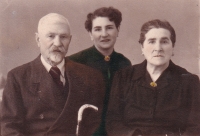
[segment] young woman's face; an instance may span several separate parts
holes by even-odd
[[[113,21],[110,21],[108,17],[96,17],[92,22],[92,29],[90,33],[89,31],[90,36],[93,41],[96,48],[101,51],[113,50],[114,46],[115,43],[119,32],[118,29]]]
[[[174,48],[173,47],[172,42],[170,38],[171,34],[169,30],[162,28],[152,28],[152,29],[148,31],[145,35],[145,40],[141,48],[145,58],[146,58],[147,62],[147,64],[154,66],[168,66],[170,60],[173,53]]]

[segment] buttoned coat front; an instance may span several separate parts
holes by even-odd
[[[123,136],[142,135],[160,136],[165,135],[170,135],[177,136],[181,135],[192,136],[200,135],[200,85],[199,81],[198,76],[190,73],[183,68],[182,67],[175,65],[171,60],[169,66],[156,81],[157,87],[149,85],[152,81],[146,69],[147,61],[144,61],[143,63],[135,65],[131,67],[126,68],[118,72],[115,77],[113,83],[111,91],[111,96],[107,116],[107,131],[109,136]]]
[[[1,121],[1,126],[2,136],[41,136],[45,135],[52,136],[74,136],[76,132],[78,111],[81,106],[85,104],[91,104],[99,108],[98,112],[92,109],[86,109],[83,115],[83,120],[81,124],[79,133],[84,136],[91,135],[99,125],[103,103],[102,99],[104,96],[104,84],[103,79],[101,74],[93,69],[71,61],[67,59],[65,61],[65,71],[66,79],[69,84],[66,89],[68,94],[65,101],[59,92],[60,91],[47,71],[41,62],[40,56],[33,61],[12,70],[8,74],[7,83],[3,93]]]

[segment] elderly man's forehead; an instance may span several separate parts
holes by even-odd
[[[38,24],[38,30],[44,25],[50,24],[53,23],[62,23],[67,25],[68,27],[69,25],[69,23],[67,19],[63,16],[59,14],[55,13],[52,13],[48,14],[40,19],[39,23]]]

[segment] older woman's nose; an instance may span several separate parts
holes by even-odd
[[[155,45],[155,46],[154,50],[161,51],[162,49],[162,44],[159,42],[158,41]]]

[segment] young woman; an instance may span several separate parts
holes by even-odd
[[[104,77],[104,79],[106,83],[106,92],[104,100],[104,110],[102,114],[102,121],[101,125],[99,129],[99,130],[94,134],[100,136],[98,135],[106,136],[105,127],[105,119],[109,97],[110,89],[114,73],[118,70],[131,65],[131,62],[125,57],[121,54],[114,51],[114,46],[117,39],[120,27],[120,24],[122,20],[122,15],[120,11],[112,7],[102,7],[87,15],[87,19],[85,23],[85,27],[87,31],[88,31],[92,41],[93,41],[93,46],[89,48],[72,55],[68,58],[79,63],[81,63],[101,71]]]

